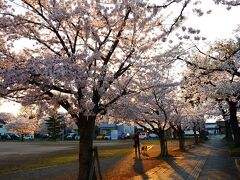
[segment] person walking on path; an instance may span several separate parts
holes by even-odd
[[[137,131],[134,135],[133,139],[134,141],[135,154],[137,158],[137,153],[139,156],[140,159],[140,146],[139,133],[141,132]]]

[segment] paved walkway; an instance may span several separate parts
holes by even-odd
[[[195,148],[189,149],[187,153],[184,154],[184,157],[179,157],[171,158],[165,161],[160,165],[142,175],[136,176],[132,178],[133,180],[150,179],[156,180],[177,179],[191,180],[193,179],[206,180],[204,179],[215,180],[235,180],[240,179],[240,173],[237,169],[233,158],[230,157],[228,152],[225,146],[222,141],[223,136],[217,135],[219,136],[211,136],[209,141],[204,144],[202,144]]]
[[[206,148],[210,150],[207,160],[200,174],[198,179],[202,180],[207,179],[212,179],[216,180],[223,179],[229,180],[240,179],[240,170],[238,173],[234,159],[230,157],[226,147],[222,142],[222,136],[216,136],[210,140],[205,146]]]

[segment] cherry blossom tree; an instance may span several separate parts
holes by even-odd
[[[97,114],[105,114],[107,109],[121,97],[135,91],[139,84],[132,85],[132,80],[139,74],[143,75],[147,71],[149,62],[161,61],[161,56],[156,51],[162,43],[166,44],[166,39],[170,33],[176,29],[184,20],[183,13],[191,0],[182,0],[164,1],[159,5],[150,5],[140,0],[109,1],[53,0],[48,1],[38,0],[14,0],[10,2],[0,1],[1,10],[0,23],[1,30],[0,35],[0,95],[22,103],[23,105],[36,104],[41,108],[40,112],[48,114],[50,110],[61,106],[74,118],[79,129],[81,137],[79,145],[79,179],[87,179],[89,175],[92,159],[93,133]],[[15,50],[15,45],[20,42],[29,43],[29,46],[25,46],[19,51]],[[179,9],[171,8],[174,4],[178,4]]]
[[[159,137],[161,153],[160,152],[160,157],[164,157],[168,155],[166,131],[170,128],[169,123],[173,117],[173,110],[174,112],[173,106],[175,102],[172,96],[177,87],[175,83],[170,84],[166,83],[158,84],[150,88],[140,92],[136,94],[123,97],[124,100],[118,102],[114,105],[119,108],[114,108],[111,115],[115,117],[120,117],[127,120],[134,122],[139,126],[143,128],[144,130],[155,134]]]
[[[192,61],[188,60],[184,60],[190,66],[191,72],[189,75],[192,77],[188,84],[188,88],[195,89],[187,96],[198,96],[198,99],[194,99],[200,101],[202,95],[207,96],[216,100],[219,102],[225,101],[228,105],[229,112],[230,116],[230,120],[231,128],[233,132],[234,136],[234,144],[239,147],[240,143],[239,141],[240,137],[240,133],[236,113],[237,108],[237,104],[240,98],[239,94],[240,90],[240,82],[239,76],[240,78],[239,69],[240,69],[239,62],[239,56],[240,50],[239,45],[239,41],[229,40],[231,41],[226,41],[218,42],[210,48],[210,50],[206,53],[205,53],[196,47],[197,51],[200,55],[195,56]],[[222,111],[224,116],[226,115],[224,111]],[[177,58],[183,60],[182,58],[179,57]]]
[[[23,135],[28,134],[34,134],[34,132],[36,129],[36,123],[33,121],[28,121],[30,120],[22,117],[18,117],[18,118],[13,119],[9,121],[7,121],[6,128],[9,131],[15,132],[16,133],[20,135],[21,135],[23,141]]]
[[[184,130],[187,130],[189,127],[189,119],[190,121],[192,120],[188,118],[188,113],[186,112],[188,109],[188,105],[190,105],[182,100],[182,99],[175,97],[174,103],[172,104],[173,108],[173,111],[171,117],[171,121],[169,121],[169,124],[174,131],[174,134],[177,138],[178,136],[179,144],[179,148],[180,150],[184,150],[185,148],[185,135]]]
[[[26,107],[22,107],[16,117],[9,119],[7,122],[6,128],[10,131],[16,132],[16,133],[21,135],[23,141],[23,135],[28,134],[34,134],[38,131],[41,120],[37,118],[36,113],[36,107],[30,105]]]
[[[188,118],[187,125],[188,129],[189,129],[193,130],[194,134],[195,144],[198,144],[199,142],[199,135],[198,136],[197,131],[199,134],[203,131],[205,127],[205,121],[204,116],[206,115],[206,111],[203,107],[202,105],[195,105],[189,104],[188,108],[186,109],[185,110],[187,120]]]
[[[140,115],[139,120],[136,121],[137,124],[143,127],[150,132],[155,133],[158,135],[160,141],[160,145],[161,149],[160,157],[163,157],[168,155],[167,141],[166,131],[170,128],[169,123],[172,119],[172,114],[174,110],[172,105],[174,104],[174,100],[171,95],[171,92],[174,91],[174,88],[168,88],[165,87],[161,88],[154,88],[147,96],[143,97],[147,101],[142,101],[141,103],[137,102],[138,109],[139,109],[137,114]],[[141,105],[140,107],[138,106]]]
[[[225,125],[225,139],[229,141],[233,141],[233,138],[231,126],[229,120],[230,122],[229,110],[229,106],[227,101],[223,100],[217,100],[219,107],[219,108],[222,113],[222,118],[224,119]]]
[[[4,121],[8,121],[15,118],[15,116],[13,114],[4,112],[1,112],[0,115],[0,119]]]

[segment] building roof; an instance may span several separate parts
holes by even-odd
[[[102,123],[104,124],[100,124],[100,128],[116,128],[118,126],[115,124],[108,124]]]
[[[216,124],[205,124],[205,128],[218,128],[218,125]]]

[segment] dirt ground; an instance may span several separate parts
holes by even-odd
[[[145,154],[147,155],[141,155],[141,158],[136,157],[135,153],[130,154],[122,159],[120,161],[105,172],[103,174],[104,179],[109,180],[123,180],[131,178],[131,177],[143,174],[149,170],[159,165],[163,162],[163,161],[164,160],[159,158],[160,152],[160,147],[159,145],[155,145]],[[171,141],[173,142],[168,142],[168,144],[169,156],[180,157],[184,154],[180,151],[176,149],[178,149],[178,143],[175,141]],[[192,145],[194,141],[187,141],[185,146],[189,145]]]

